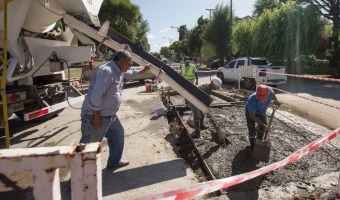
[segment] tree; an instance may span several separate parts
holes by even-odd
[[[150,48],[150,46],[147,39],[146,34],[149,30],[149,26],[147,21],[143,19],[142,14],[141,14],[138,6],[131,3],[130,0],[104,0],[99,13],[99,18],[103,21],[110,20],[110,26],[123,35],[127,38],[136,43],[140,43],[144,48],[147,52]]]
[[[331,48],[333,52],[329,63],[330,67],[335,67],[340,60],[339,40],[340,26],[340,1],[338,0],[307,0],[307,2],[311,4],[319,7],[319,11],[322,15],[333,23],[333,31],[331,41]]]
[[[193,55],[196,54],[200,54],[201,49],[204,41],[204,34],[209,21],[208,19],[204,19],[202,15],[198,20],[197,22],[197,26],[195,26],[190,32],[189,30],[188,43],[188,48],[189,52]]]
[[[316,54],[319,43],[320,33],[324,25],[324,21],[318,13],[315,6],[304,6],[289,0],[288,2],[278,7],[271,10],[265,10],[256,20],[250,21],[242,21],[236,24],[233,29],[234,47],[237,52],[239,52],[240,56],[257,56],[266,57],[273,62],[281,64],[283,60],[287,60],[290,67],[299,63],[295,63],[295,58],[298,62],[300,56],[303,55]],[[294,71],[296,68],[292,68]]]
[[[171,51],[169,47],[161,47],[160,51],[160,55],[164,55],[165,58],[171,58]]]
[[[150,56],[151,55],[157,58],[160,58],[160,54],[157,52],[150,52]]]
[[[150,45],[147,38],[146,33],[149,32],[149,25],[147,21],[145,20],[141,20],[138,24],[136,38],[135,42],[142,45],[146,51],[150,50]]]
[[[256,22],[252,20],[250,21],[246,20],[242,20],[233,27],[233,52],[236,52],[237,57],[242,56],[249,56],[253,54],[252,48],[251,47],[254,42],[253,39],[254,27]]]
[[[187,38],[188,34],[188,28],[187,30],[186,25],[182,25],[178,28],[179,36],[179,40],[181,41]]]
[[[171,48],[174,52],[175,53],[178,60],[180,60],[180,56],[185,53],[182,52],[184,52],[183,49],[183,41],[178,40],[178,41],[173,42],[170,47],[171,47]]]
[[[279,0],[256,0],[254,6],[253,16],[257,17],[259,16],[267,9],[271,10],[279,6],[280,4]]]
[[[222,64],[223,62],[225,57],[227,57],[230,53],[229,45],[230,31],[229,27],[231,22],[230,17],[230,6],[228,5],[219,4],[215,7],[210,24],[207,27],[204,38],[207,43],[205,46],[209,46],[209,52],[213,55],[215,54],[220,60]]]

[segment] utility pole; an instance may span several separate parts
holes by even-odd
[[[211,12],[215,9],[210,9],[206,8],[206,11],[207,9],[210,13],[210,20],[211,18]]]

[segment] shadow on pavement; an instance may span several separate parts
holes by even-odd
[[[8,177],[4,174],[0,174],[0,183],[2,183],[6,189],[0,192],[0,199],[22,199],[29,200],[33,199],[33,188],[30,186],[23,187],[19,185],[17,180],[13,181],[10,177]]]
[[[10,143],[12,145],[18,144],[26,141],[30,141],[27,147],[35,147],[41,144],[66,129],[68,127],[64,127],[56,130],[51,134],[49,135],[45,135],[37,137],[31,137],[28,139],[24,139],[26,138],[33,135],[35,133],[39,132],[39,129],[33,127],[36,127],[46,122],[47,121],[32,122],[34,121],[25,122],[17,118],[9,120]],[[0,149],[4,149],[6,147],[5,142],[5,133],[4,129],[0,129]],[[33,145],[31,144],[35,142],[40,139],[42,139]]]
[[[103,181],[102,179],[103,191],[103,197],[133,189],[139,188],[158,183],[186,176],[186,172],[187,166],[182,163],[185,162],[181,159],[158,163],[122,171],[111,172],[113,171],[107,169],[103,169],[102,173]]]

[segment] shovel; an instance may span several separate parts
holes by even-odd
[[[268,126],[268,131],[263,134],[263,138],[261,139],[256,139],[255,142],[254,149],[252,153],[252,158],[256,160],[261,161],[268,163],[269,161],[270,153],[271,149],[271,145],[270,141],[267,140],[268,132],[269,134],[270,129],[274,116],[276,110],[279,106],[275,107],[273,104],[273,109]]]

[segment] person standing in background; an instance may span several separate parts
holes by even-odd
[[[195,65],[190,63],[190,58],[187,56],[185,56],[184,59],[184,63],[181,67],[181,75],[185,78],[191,82],[196,85],[198,85],[198,75],[197,70],[195,66]]]

